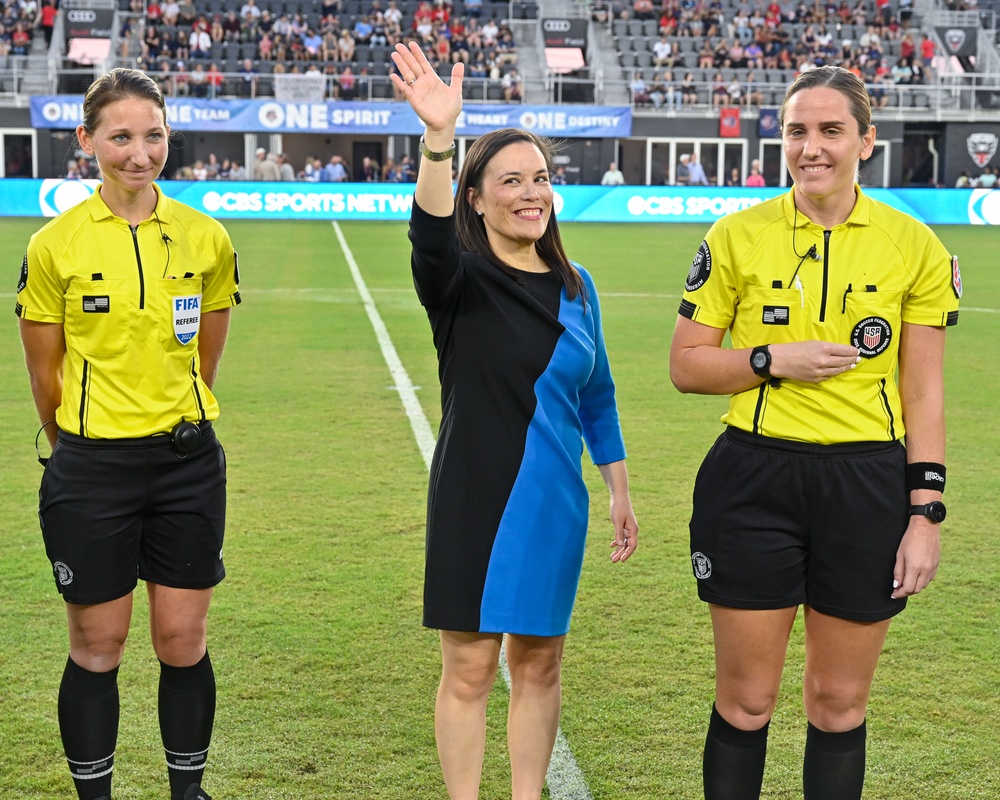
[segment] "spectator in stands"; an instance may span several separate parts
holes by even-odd
[[[562,186],[567,185],[566,170],[564,165],[558,165],[555,170],[550,179],[550,184],[557,186]]]
[[[174,93],[171,78],[171,66],[169,60],[162,58],[158,65],[157,72],[151,76],[155,80],[161,91],[165,96],[172,96]]]
[[[380,173],[380,180],[383,182],[390,182],[396,167],[395,161],[391,158],[388,158],[382,166]]]
[[[222,94],[225,77],[216,62],[211,62],[205,74],[206,83],[208,88],[208,96],[214,99]]]
[[[667,96],[667,88],[661,75],[658,71],[653,73],[650,81],[647,87],[647,92],[649,100],[655,109],[659,109],[663,106]],[[673,95],[673,91],[671,88],[670,93],[672,99]]]
[[[399,168],[400,174],[403,182],[410,183],[416,181],[417,171],[412,159],[408,154],[404,154],[400,159]]]
[[[209,36],[213,42],[221,42],[225,40],[225,31],[222,25],[222,18],[218,15],[214,15],[209,27]]]
[[[732,77],[726,88],[727,98],[727,102],[723,105],[732,105],[739,106],[744,100],[744,92],[745,88],[737,73],[733,73]]]
[[[506,102],[521,102],[523,98],[523,80],[515,67],[511,67],[501,78],[501,82],[504,98]]]
[[[976,187],[979,188],[992,189],[996,187],[998,182],[998,176],[996,171],[987,165],[975,183]]]
[[[685,105],[692,105],[698,103],[698,89],[695,83],[691,72],[686,72],[679,89],[682,102]]]
[[[489,67],[485,54],[482,50],[477,50],[466,70],[467,78],[480,79],[488,77]]]
[[[715,52],[710,40],[706,38],[698,52],[698,65],[700,69],[712,69],[715,65]]]
[[[739,187],[743,185],[741,178],[739,167],[733,167],[728,178],[726,179],[725,184],[728,187]]]
[[[356,43],[363,46],[369,44],[373,32],[373,28],[370,19],[367,15],[361,15],[355,22],[352,33],[354,39]]]
[[[625,179],[623,174],[615,162],[611,162],[608,169],[603,175],[600,183],[604,186],[616,186],[625,184]]]
[[[709,182],[703,167],[699,162],[697,153],[692,153],[689,158],[688,167],[689,178],[688,185],[701,185],[708,186]]]
[[[206,176],[206,180],[215,180],[219,178],[220,166],[217,157],[214,152],[210,153],[205,163]]]
[[[349,174],[345,165],[343,159],[340,155],[332,155],[329,160],[328,164],[323,168],[320,180],[323,182],[345,182],[349,181]]]
[[[759,84],[753,70],[748,70],[744,83],[744,87],[749,105],[759,106],[763,104],[763,95]]]
[[[301,38],[305,59],[315,61],[320,59],[324,51],[324,46],[323,39],[313,28],[308,28]]]
[[[209,33],[204,30],[198,30],[192,29],[188,39],[189,55],[190,59],[206,59],[211,56],[212,48],[212,42]]]
[[[192,168],[192,172],[194,180],[199,181],[206,181],[208,178],[208,173],[205,164],[201,159],[197,159]]]
[[[234,158],[231,163],[231,168],[229,174],[229,179],[235,181],[243,181],[247,180],[247,176],[246,169]]]
[[[177,26],[180,12],[179,0],[165,0],[161,6],[161,21],[164,26]]]
[[[685,153],[679,157],[679,161],[675,173],[675,183],[678,185],[688,185],[690,180],[690,171],[689,167],[691,154]]]
[[[242,29],[241,22],[234,9],[230,9],[225,15],[220,23],[224,40],[233,42],[242,40]]]
[[[240,72],[240,93],[242,97],[248,98],[252,98],[256,97],[259,76],[251,59],[247,58],[242,61]]]
[[[275,154],[267,152],[262,146],[255,151],[254,180],[258,181],[277,182],[280,178],[280,172]]]
[[[356,50],[356,43],[351,33],[347,28],[343,28],[340,32],[338,43],[339,60],[343,62],[353,62]]]
[[[216,178],[219,180],[230,180],[231,178],[232,163],[229,158],[224,158],[219,166],[218,172]]]
[[[955,188],[972,188],[973,184],[968,171],[962,170],[956,182]]]
[[[722,72],[717,71],[713,76],[712,81],[712,103],[713,107],[717,107],[726,106],[730,104],[729,86],[726,81]]]
[[[285,182],[294,182],[296,178],[295,170],[291,164],[287,153],[280,153],[277,157],[277,162],[279,166],[279,180]]]
[[[639,20],[653,20],[657,18],[655,8],[652,0],[633,0],[632,7],[633,18]]]
[[[177,24],[184,26],[192,26],[197,18],[198,12],[197,8],[193,0],[178,0],[178,11]]]
[[[897,85],[910,85],[913,81],[913,70],[911,64],[907,59],[900,57],[892,68],[891,74],[893,82]]]
[[[29,52],[31,43],[31,34],[25,22],[19,20],[15,23],[10,42],[10,53],[15,56],[22,55],[26,56]]]
[[[261,9],[256,4],[255,0],[246,0],[240,10],[240,18],[244,20],[249,18],[256,19],[260,17],[261,13]]]
[[[636,70],[629,84],[629,88],[632,102],[634,106],[640,106],[649,105],[652,101],[645,81],[641,70]]]
[[[161,40],[158,28],[154,25],[147,25],[146,27],[141,46],[141,53],[143,60],[149,62],[154,61],[159,58],[161,51]]]
[[[357,78],[352,68],[348,63],[343,69],[338,78],[339,90],[339,97],[344,100],[354,100],[357,92],[357,86],[356,88]]]
[[[745,182],[745,186],[750,187],[758,188],[766,186],[766,182],[761,173],[760,160],[754,159],[751,163],[750,172]]]
[[[505,27],[501,32],[495,47],[496,59],[501,66],[508,64],[514,64],[517,60],[517,51],[511,30]]]
[[[500,30],[495,19],[492,18],[483,24],[481,35],[483,46],[488,48],[497,46]]]
[[[191,73],[188,77],[188,93],[193,97],[204,97],[208,95],[208,84],[205,78],[205,68],[199,61],[191,69]]]
[[[378,182],[380,178],[380,165],[369,156],[364,156],[362,160],[359,170],[356,176],[355,180],[359,182]]]
[[[661,34],[660,39],[654,43],[652,48],[653,54],[653,64],[658,67],[664,67],[673,68],[676,59],[674,52],[673,44],[667,38],[667,34]]]
[[[43,0],[40,16],[40,25],[42,29],[46,46],[47,51],[51,44],[53,31],[58,13],[58,9],[54,0]]]
[[[468,64],[471,57],[471,55],[468,43],[463,32],[452,31],[450,40],[451,54],[451,63],[461,62]]]

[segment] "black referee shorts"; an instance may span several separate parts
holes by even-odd
[[[46,551],[53,568],[57,589],[68,603],[87,604],[106,602],[129,594],[140,579],[175,588],[201,589],[217,585],[226,576],[222,558],[226,505],[226,458],[210,424],[203,423],[199,447],[182,458],[176,453],[167,435],[125,440],[91,440],[60,431],[58,441],[44,471],[39,496],[39,515]]]
[[[821,613],[857,621],[886,620],[903,610],[907,601],[890,599],[897,550],[908,523],[908,497],[905,487],[905,450],[900,442],[818,445],[769,438],[730,428],[718,438],[706,457],[696,479],[690,534],[692,564],[701,600],[723,606],[750,609],[775,609],[807,604]]]

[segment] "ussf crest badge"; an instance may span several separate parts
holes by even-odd
[[[959,266],[958,255],[952,255],[951,267],[952,273],[952,287],[955,294],[958,299],[961,299],[963,291],[962,279]]]
[[[194,295],[190,296],[176,296],[171,298],[174,334],[181,345],[187,345],[198,333],[200,323],[201,303],[201,295]]]
[[[892,331],[888,322],[884,318],[872,316],[865,319],[858,323],[854,328],[851,335],[851,344],[860,351],[860,355],[865,358],[873,358],[879,355],[888,348],[892,338]]]

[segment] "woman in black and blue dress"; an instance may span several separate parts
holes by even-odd
[[[439,359],[443,415],[431,471],[427,526],[424,625],[440,630],[443,672],[436,703],[436,742],[451,800],[477,799],[485,744],[486,703],[498,666],[503,635],[511,683],[508,735],[514,800],[539,799],[559,722],[561,659],[581,569],[588,522],[588,498],[580,467],[584,440],[611,493],[612,562],[624,561],[636,550],[638,526],[631,505],[615,394],[601,328],[599,300],[590,275],[566,257],[552,210],[551,162],[546,141],[521,129],[499,129],[480,138],[469,149],[453,196],[452,167],[456,122],[462,107],[463,63],[454,65],[450,87],[440,80],[416,44],[396,46],[394,84],[426,125],[410,227],[413,275],[418,295],[428,314]]]

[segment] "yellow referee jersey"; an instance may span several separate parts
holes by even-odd
[[[855,345],[863,357],[856,368],[815,385],[784,379],[732,395],[724,423],[770,437],[817,443],[900,440],[905,433],[896,377],[901,322],[940,327],[957,323],[961,281],[958,264],[926,225],[884,204],[868,198],[856,187],[857,201],[849,220],[827,231],[798,213],[796,222],[794,191],[718,220],[709,231],[694,260],[686,282],[680,313],[693,321],[730,331],[734,349],[814,339]]]
[[[225,228],[217,221],[163,195],[157,187],[158,200],[154,216],[132,230],[126,220],[113,215],[96,190],[88,200],[59,215],[31,237],[22,267],[15,310],[19,317],[33,321],[63,324],[65,335],[62,400],[55,419],[59,427],[72,433],[95,439],[137,438],[171,430],[178,422],[211,420],[219,417],[218,403],[200,376],[197,335],[202,314],[239,304],[237,257]]]

